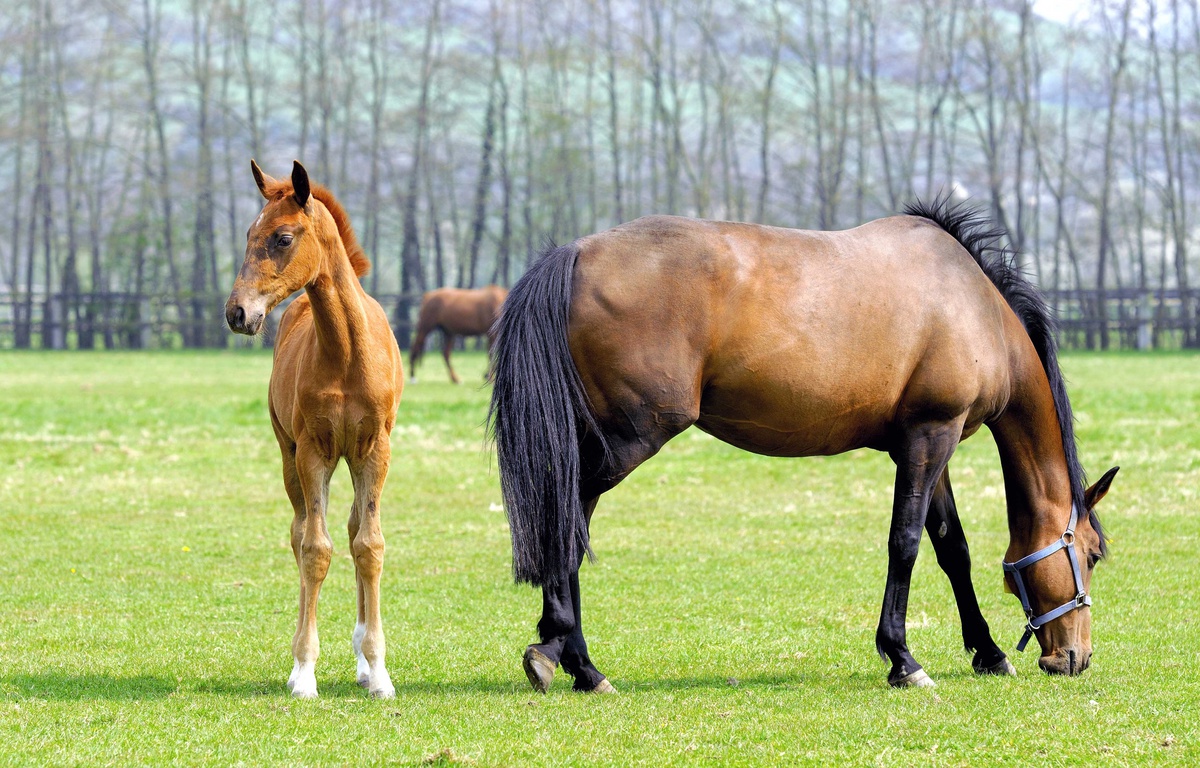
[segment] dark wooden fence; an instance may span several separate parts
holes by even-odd
[[[227,294],[188,295],[177,301],[168,296],[113,292],[72,295],[57,293],[28,296],[0,292],[0,349],[138,349],[195,347],[210,348],[270,346],[282,309],[274,311],[262,336],[252,339],[230,333],[225,325],[224,308]],[[421,294],[384,294],[375,296],[389,314],[394,332],[402,348],[407,348]]]
[[[15,348],[66,349],[130,349],[270,345],[279,311],[274,312],[265,335],[253,341],[227,332],[222,311],[226,295],[189,295],[176,301],[166,296],[124,293],[24,295],[0,292],[0,349]],[[1138,349],[1200,347],[1200,325],[1197,318],[1200,290],[1143,291],[1124,289],[1099,292],[1095,290],[1046,292],[1047,300],[1058,312],[1061,347],[1073,349]],[[384,294],[376,297],[388,312],[400,346],[407,349],[420,294]]]

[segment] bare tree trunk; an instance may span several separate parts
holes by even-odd
[[[612,0],[603,0],[605,9],[607,65],[607,78],[609,110],[610,144],[615,222],[621,222],[625,219],[622,195],[621,161],[616,64],[616,45],[614,37]]]
[[[785,26],[779,6],[778,0],[772,0],[771,5],[773,23],[773,33],[768,54],[768,61],[760,105],[760,126],[759,157],[761,176],[755,211],[755,222],[766,223],[766,209],[770,188],[770,154],[772,102],[774,94],[774,85],[779,66]]]
[[[430,84],[433,72],[433,42],[440,23],[440,0],[433,0],[427,24],[422,52],[420,85],[417,107],[417,126],[413,142],[412,165],[408,179],[408,189],[403,201],[403,237],[400,261],[400,275],[401,295],[396,312],[396,328],[398,340],[405,350],[411,337],[411,311],[420,299],[415,295],[425,290],[425,279],[421,261],[417,223],[418,194],[428,122],[428,108]]]
[[[210,330],[216,331],[219,327],[209,319],[215,317],[215,310],[211,310],[206,296],[215,258],[215,230],[212,139],[210,121],[210,96],[212,77],[211,54],[211,17],[208,8],[202,8],[199,0],[192,1],[193,36],[193,73],[197,96],[197,110],[196,135],[198,147],[197,167],[191,191],[195,199],[195,216],[193,234],[193,263],[191,283],[191,330],[184,335],[185,346],[202,347],[216,340]]]
[[[1101,348],[1107,350],[1110,345],[1107,317],[1107,269],[1112,247],[1111,212],[1110,208],[1112,189],[1114,182],[1114,148],[1116,119],[1123,75],[1127,62],[1126,52],[1130,26],[1131,0],[1124,0],[1121,12],[1119,37],[1116,41],[1115,57],[1109,70],[1108,97],[1103,146],[1103,170],[1099,208],[1099,244],[1096,280],[1097,302],[1096,310],[1100,344]]]
[[[168,269],[170,296],[181,320],[188,315],[182,301],[180,280],[173,240],[173,198],[170,186],[169,171],[170,167],[166,138],[165,116],[160,103],[158,59],[161,30],[159,26],[161,11],[157,1],[153,10],[150,0],[143,0],[142,4],[144,28],[140,29],[143,59],[148,91],[147,95],[148,107],[153,124],[157,148],[157,166],[155,173],[158,185],[158,203],[161,208],[162,222],[162,253]]]

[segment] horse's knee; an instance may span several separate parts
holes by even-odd
[[[365,535],[359,534],[352,542],[351,548],[355,563],[360,573],[365,577],[372,578],[381,572],[385,549],[385,543],[381,534]]]
[[[332,555],[332,543],[326,535],[305,537],[300,546],[300,560],[304,575],[309,578],[319,581],[324,579],[327,574]]]

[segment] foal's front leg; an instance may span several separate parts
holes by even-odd
[[[301,584],[299,614],[293,642],[294,670],[289,681],[293,695],[299,698],[315,698],[317,694],[315,675],[315,664],[319,654],[319,643],[317,631],[317,605],[321,586],[327,574],[332,554],[332,541],[327,530],[326,519],[329,481],[336,462],[323,455],[309,438],[301,438],[296,447],[295,464],[296,475],[304,498],[304,516],[294,518],[292,529],[292,542],[299,568]]]
[[[385,665],[386,646],[382,626],[380,604],[380,581],[385,545],[380,523],[379,503],[390,460],[390,447],[386,433],[375,445],[370,454],[354,462],[350,467],[355,488],[355,498],[348,526],[351,550],[355,563],[358,592],[358,615],[353,637],[353,646],[357,659],[357,681],[376,698],[392,698],[396,693]]]
[[[925,687],[934,685],[933,681],[912,656],[907,647],[905,623],[912,570],[916,559],[923,529],[936,482],[944,470],[956,446],[962,430],[962,419],[949,423],[925,424],[910,428],[891,455],[897,465],[892,518],[889,537],[889,558],[887,580],[876,639],[878,652],[893,663],[887,681],[894,687]]]

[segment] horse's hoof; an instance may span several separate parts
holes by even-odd
[[[381,687],[377,689],[370,689],[369,694],[372,698],[379,699],[391,699],[395,697],[395,687],[389,682],[385,687]]]
[[[617,690],[607,679],[603,679],[588,693],[595,694],[616,694]]]
[[[528,646],[523,658],[523,668],[532,687],[537,691],[544,694],[548,691],[553,679],[557,665],[533,646]]]
[[[918,669],[917,671],[902,677],[895,679],[889,678],[888,682],[892,687],[901,688],[928,688],[935,687],[936,683],[923,669]]]
[[[975,673],[979,675],[1014,676],[1018,675],[1015,667],[1007,657],[1003,657],[997,662],[989,666],[973,666]]]

